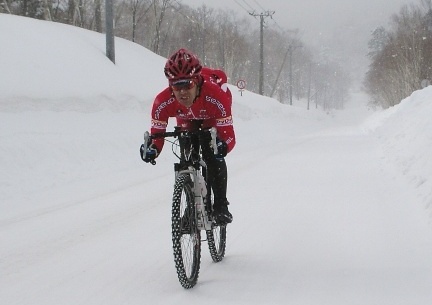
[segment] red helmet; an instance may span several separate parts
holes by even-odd
[[[199,76],[201,71],[202,67],[196,55],[185,49],[180,49],[172,55],[167,61],[165,65],[164,72],[168,80],[175,80],[185,78],[191,78]]]

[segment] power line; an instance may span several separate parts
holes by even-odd
[[[297,35],[297,31],[289,30],[285,30],[272,18],[276,11],[270,11],[266,10],[255,0],[254,0],[255,4],[263,11],[261,13],[257,13],[255,9],[245,0],[240,0],[251,10],[248,10],[245,6],[238,2],[239,0],[234,0],[243,10],[247,11],[249,15],[253,16],[255,18],[259,17],[260,23],[260,50],[259,73],[259,94],[264,95],[264,41],[263,37],[264,27],[265,18],[270,17],[273,21],[276,26],[283,32],[293,32]],[[292,69],[292,53],[293,49],[291,45],[290,45],[286,53],[284,59],[284,63],[288,55],[290,55],[290,69]],[[290,102],[292,105],[292,70],[290,70],[291,79],[290,82]],[[273,95],[275,88],[275,86],[272,91],[271,95]],[[282,72],[280,70],[279,74]],[[276,87],[277,80],[275,85]]]
[[[245,0],[241,0],[252,10],[255,11],[253,7],[250,5],[249,6],[249,2],[248,4]]]
[[[249,13],[247,9],[243,6],[236,0],[233,1],[238,5],[244,10]]]
[[[266,10],[255,0],[253,1],[264,11]]]
[[[272,19],[274,23],[282,32],[285,31],[278,23],[275,19],[272,18]]]

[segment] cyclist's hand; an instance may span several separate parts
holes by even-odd
[[[215,155],[217,159],[221,159],[225,157],[227,154],[227,145],[224,141],[217,139],[217,147],[218,153]]]
[[[158,151],[154,145],[155,144],[150,144],[147,148],[146,152],[145,150],[145,147],[143,143],[140,148],[140,155],[142,160],[147,163],[156,164],[155,160],[158,155]]]

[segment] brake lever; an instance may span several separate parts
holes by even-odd
[[[144,134],[144,150],[146,153],[148,146],[148,141],[150,137],[150,135],[148,131],[145,131]]]

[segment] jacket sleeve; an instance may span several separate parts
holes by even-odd
[[[236,143],[235,133],[234,131],[232,113],[232,98],[231,93],[228,88],[227,93],[221,90],[219,95],[219,99],[223,107],[218,107],[216,119],[217,136],[227,144],[227,152],[229,153],[234,147]]]
[[[151,134],[153,134],[165,132],[168,124],[169,116],[169,107],[173,104],[174,100],[171,96],[167,94],[164,91],[158,95],[155,99],[152,107],[151,114]],[[155,145],[159,153],[162,151],[164,144],[164,138],[157,138],[159,139],[154,139],[152,143]]]

